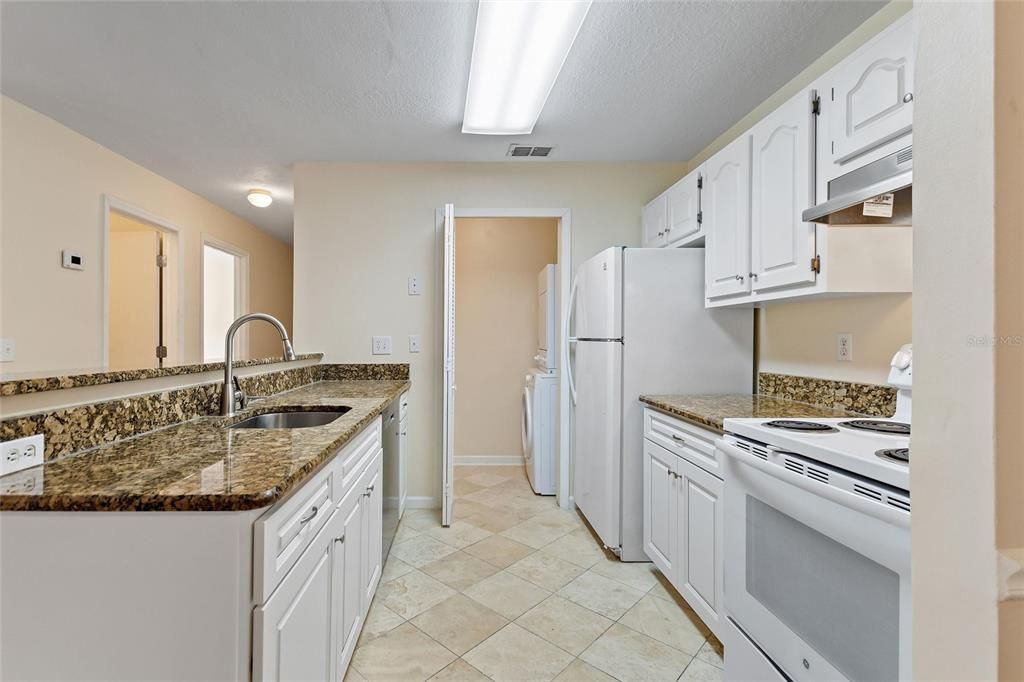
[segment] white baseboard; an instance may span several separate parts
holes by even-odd
[[[465,456],[455,456],[454,461],[455,466],[522,466],[524,463],[524,458],[520,455],[500,455],[496,456],[484,455],[463,455]]]
[[[440,506],[436,501],[434,497],[420,496],[407,496],[405,508],[408,509],[436,509]]]

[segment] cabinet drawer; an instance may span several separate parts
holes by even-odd
[[[645,407],[644,418],[644,433],[645,437],[717,476],[722,477],[721,466],[714,443],[718,434]]]
[[[257,520],[254,527],[254,596],[257,602],[262,603],[272,593],[312,539],[326,522],[336,502],[334,467],[328,466],[318,473],[290,497],[277,505]]]
[[[370,462],[372,458],[382,447],[382,420],[379,416],[375,421],[349,443],[336,458],[335,463],[339,477],[341,490],[347,490],[355,481]]]

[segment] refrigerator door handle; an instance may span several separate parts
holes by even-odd
[[[578,273],[573,279],[570,291],[564,326],[565,341],[564,348],[564,365],[566,369],[571,399],[574,406],[577,401],[577,394],[573,374],[572,362],[570,355],[571,344],[576,342],[576,339],[570,335],[570,329],[574,316],[574,308],[578,285]]]

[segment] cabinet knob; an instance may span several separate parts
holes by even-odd
[[[744,276],[738,274],[734,277],[737,281],[742,282],[745,280]]]
[[[659,237],[663,237],[665,235],[665,231],[661,231],[657,233]]]
[[[750,274],[749,272],[749,276],[752,280],[756,280],[758,279],[758,275],[755,273],[751,272]]]
[[[901,100],[905,103],[909,103],[913,101],[913,94],[909,92],[903,96],[903,100]]]

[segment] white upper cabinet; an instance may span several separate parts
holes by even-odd
[[[665,243],[670,246],[682,245],[698,242],[703,238],[701,207],[701,192],[703,181],[704,166],[703,165],[686,176],[665,192],[667,203],[667,224],[665,230]]]
[[[830,137],[829,153],[832,162],[828,180],[860,166],[860,157],[910,133],[912,128],[913,110],[914,50],[913,16],[908,14],[881,33],[831,71],[827,78],[831,87],[827,93],[830,105],[828,114]]]
[[[805,90],[754,126],[750,133],[753,145],[751,196],[751,288],[756,291],[815,281],[815,271],[811,264],[815,253],[815,226],[801,221],[801,212],[813,203],[813,176],[812,171],[814,126],[813,93]]]
[[[750,291],[750,199],[751,139],[748,134],[744,134],[707,161],[701,198],[706,249],[706,297],[711,298],[744,294]]]
[[[642,211],[642,247],[660,247],[666,245],[667,209],[667,193],[663,193],[644,207]]]

